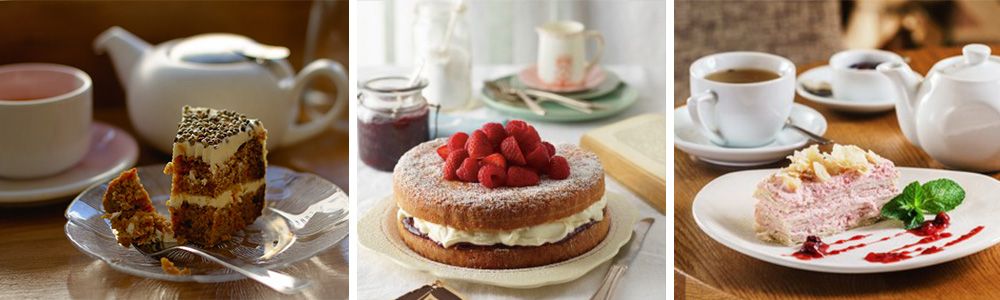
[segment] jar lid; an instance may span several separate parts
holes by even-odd
[[[991,81],[1000,79],[1000,60],[991,56],[991,48],[982,44],[970,44],[963,47],[961,57],[954,57],[949,60],[954,60],[940,69],[941,74],[947,75],[958,79],[974,81]]]

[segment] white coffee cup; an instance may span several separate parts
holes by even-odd
[[[905,63],[902,57],[894,53],[886,51],[873,49],[858,49],[838,52],[830,58],[829,65],[833,71],[831,86],[833,98],[840,100],[865,102],[880,101],[893,101],[897,100],[896,87],[889,78],[873,69],[862,69],[852,68],[852,65],[860,63],[872,63],[876,65],[887,62]]]
[[[789,117],[794,99],[796,68],[790,60],[776,55],[757,52],[725,52],[702,57],[690,66],[690,84],[693,95],[686,100],[691,119],[712,142],[718,145],[728,147],[758,147],[772,142],[777,134],[784,126],[785,120]],[[729,83],[710,80],[705,77],[716,72],[740,69],[758,69],[775,73],[780,77],[770,80],[748,83]]]
[[[572,87],[584,84],[585,76],[590,69],[597,65],[604,51],[604,38],[599,32],[585,30],[585,26],[581,23],[573,21],[556,21],[537,26],[536,31],[539,36],[539,48],[537,62],[537,75],[544,84],[562,87]],[[593,59],[587,60],[585,43],[588,38],[592,38],[598,41],[598,49]]]
[[[69,66],[41,63],[26,63],[0,66],[0,177],[22,179],[53,175],[68,169],[80,162],[88,150],[91,138],[90,129],[92,121],[92,80],[85,72]]]

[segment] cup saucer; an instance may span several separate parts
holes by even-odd
[[[559,86],[544,83],[537,75],[538,69],[537,64],[532,64],[518,73],[518,79],[528,87],[535,89],[559,93],[569,93],[585,91],[596,88],[605,80],[607,76],[604,70],[599,66],[595,66],[588,71],[584,78],[584,83],[580,85],[570,86]]]
[[[832,110],[851,113],[874,113],[892,110],[896,107],[894,99],[887,99],[882,101],[868,102],[851,101],[833,98],[833,96],[819,95],[815,94],[807,89],[806,86],[813,86],[822,83],[828,83],[832,82],[833,72],[832,68],[826,65],[805,71],[797,77],[796,90],[798,95],[810,101],[824,106]]]
[[[791,129],[786,128],[779,132],[775,140],[766,145],[752,148],[730,148],[716,145],[703,135],[699,129],[690,119],[687,106],[682,106],[674,109],[674,145],[680,150],[706,162],[718,165],[737,167],[745,167],[762,165],[779,161],[783,159],[808,143],[808,139],[803,135]],[[827,122],[821,113],[804,105],[794,103],[790,117],[794,123],[814,133],[822,135],[827,129]]]
[[[135,164],[138,158],[139,147],[135,139],[124,130],[105,123],[94,121],[91,126],[91,141],[89,150],[82,160],[73,167],[56,175],[34,179],[10,179],[0,178],[0,206],[38,205],[47,203],[51,200],[73,195],[82,191],[95,183],[99,182],[116,175]]]

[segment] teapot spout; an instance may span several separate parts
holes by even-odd
[[[102,33],[93,41],[93,48],[96,54],[101,54],[108,52],[111,57],[120,81],[126,90],[129,86],[129,82],[142,56],[152,48],[151,45],[127,31],[117,26],[113,26]]]
[[[891,82],[895,85],[897,90],[896,111],[897,117],[901,130],[909,141],[916,146],[920,146],[915,123],[918,104],[918,97],[917,92],[924,78],[914,71],[906,64],[902,62],[887,62],[879,65],[876,70],[889,78]]]

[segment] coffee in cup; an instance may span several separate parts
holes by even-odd
[[[68,169],[80,162],[90,147],[90,128],[92,120],[92,79],[82,70],[63,65],[39,63],[25,63],[0,66],[0,146],[0,177],[18,179],[34,178],[53,175]]]
[[[776,55],[757,52],[728,52],[715,54],[700,58],[690,66],[690,82],[693,95],[687,99],[688,110],[692,120],[706,137],[715,144],[727,147],[758,147],[772,142],[783,127],[790,114],[794,98],[796,68],[790,60]]]

